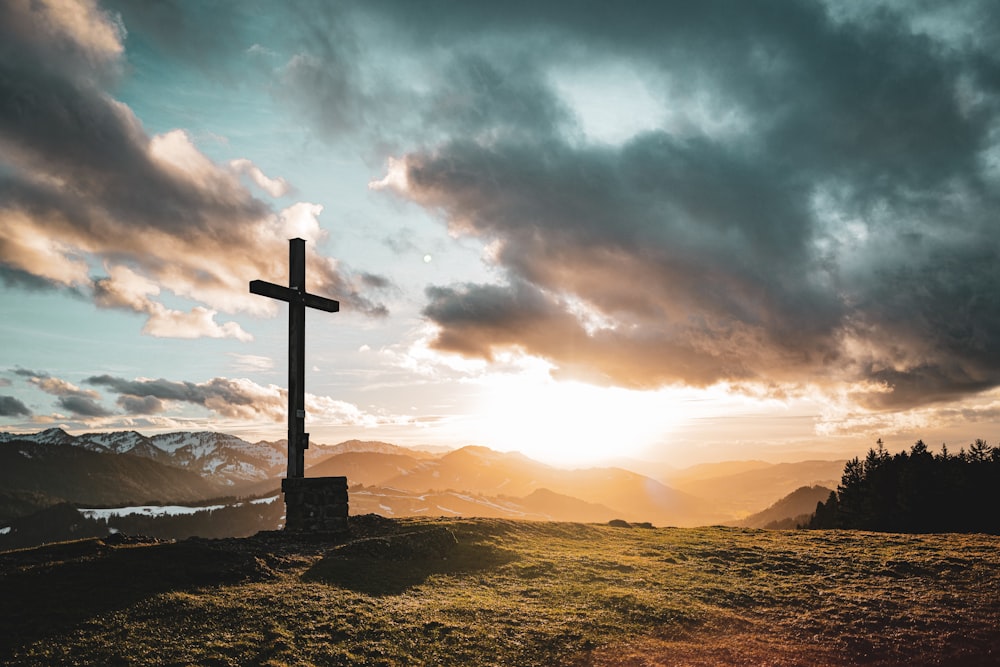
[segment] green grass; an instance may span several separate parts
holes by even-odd
[[[719,528],[675,529],[618,528],[593,525],[460,519],[379,521],[355,518],[350,540],[297,540],[276,533],[245,539],[111,547],[92,540],[0,555],[0,600],[4,632],[0,661],[11,664],[396,665],[683,665],[998,664],[1000,654],[1000,537],[980,535],[903,535],[829,531],[787,532]]]

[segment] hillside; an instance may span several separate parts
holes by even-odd
[[[314,477],[347,475],[350,484],[375,485],[382,484],[414,469],[420,464],[420,459],[401,453],[370,452],[360,451],[349,451],[330,455],[315,465],[307,469],[307,476]]]
[[[153,435],[148,437],[133,431],[90,433],[73,436],[57,427],[33,434],[0,433],[0,444],[17,441],[49,446],[71,446],[81,450],[133,459],[146,459],[192,472],[211,479],[213,483],[228,486],[232,492],[244,486],[279,476],[284,470],[286,454],[282,447],[265,441],[251,443],[229,434],[209,431],[191,432],[187,431]]]
[[[148,458],[101,453],[72,445],[13,440],[0,443],[0,486],[6,494],[40,495],[51,499],[94,505],[113,505],[145,502],[150,500],[195,501],[223,495],[225,487],[209,480],[196,473],[162,464]]]
[[[584,502],[607,506],[617,511],[622,518],[631,521],[649,521],[659,524],[694,525],[719,521],[724,516],[715,511],[713,503],[673,489],[648,477],[619,468],[591,468],[570,470],[542,464],[516,452],[502,453],[483,447],[468,446],[423,463],[384,481],[383,485],[410,491],[439,490],[461,490],[481,494],[523,497],[543,488]]]
[[[809,519],[816,509],[817,503],[827,500],[831,492],[830,488],[819,486],[801,487],[764,510],[749,516],[742,520],[731,525],[747,528],[768,528],[791,529],[808,524]]]
[[[497,520],[389,520],[365,515],[351,518],[351,533],[336,541],[301,540],[279,533],[262,533],[251,538],[158,543],[113,536],[0,554],[0,624],[0,663],[7,665],[211,664],[216,665],[518,665],[529,667],[652,665],[992,665],[1000,653],[1000,605],[1000,537],[980,535],[907,535],[836,531],[763,531],[721,528],[665,529]]]
[[[350,508],[353,515],[361,515],[370,513],[392,518],[407,517],[470,517],[591,522],[604,522],[623,516],[622,512],[596,503],[591,503],[545,489],[538,489],[524,497],[500,496],[489,496],[467,491],[455,491],[451,490],[418,492],[374,486],[352,486],[350,490]]]
[[[525,497],[518,499],[518,505],[528,513],[532,513],[549,520],[557,519],[561,521],[582,522],[598,522],[603,523],[621,517],[621,512],[603,505],[584,501],[574,497],[556,493],[548,489],[540,488]]]
[[[781,498],[804,486],[822,486],[835,489],[841,479],[846,461],[807,461],[791,463],[756,465],[749,469],[734,473],[706,477],[704,469],[698,476],[679,477],[669,480],[677,489],[698,497],[717,499],[719,510],[731,516],[742,517],[762,510]]]

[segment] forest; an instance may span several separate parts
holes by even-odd
[[[942,532],[977,532],[1000,534],[1000,515],[995,510],[1000,499],[1000,447],[992,447],[980,439],[953,455],[944,444],[939,453],[932,453],[921,439],[908,450],[891,456],[880,439],[863,460],[856,457],[846,463],[841,483],[825,502],[819,502],[807,528],[846,528],[886,532],[927,533]]]

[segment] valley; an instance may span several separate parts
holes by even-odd
[[[545,521],[607,522],[613,519],[664,526],[739,525],[762,527],[771,521],[785,520],[783,527],[794,527],[792,520],[815,509],[814,496],[789,496],[799,488],[835,489],[843,461],[807,461],[796,464],[738,461],[696,466],[686,470],[659,468],[668,477],[659,479],[642,474],[640,470],[657,468],[637,461],[615,466],[570,469],[546,465],[515,452],[500,452],[476,445],[441,452],[406,448],[382,442],[352,440],[334,445],[316,443],[307,450],[307,477],[346,475],[350,483],[350,513],[402,517],[468,516]],[[137,528],[154,537],[245,536],[257,530],[272,530],[281,526],[281,515],[252,513],[252,502],[277,496],[285,460],[284,441],[251,443],[227,434],[212,432],[180,432],[147,437],[133,431],[73,436],[57,428],[33,434],[0,434],[0,531],[0,550]],[[62,504],[86,510],[80,517],[50,508]],[[168,506],[184,507],[187,519],[164,515]],[[765,521],[753,517],[776,504]],[[239,530],[221,525],[223,518]]]

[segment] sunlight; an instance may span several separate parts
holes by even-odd
[[[477,413],[480,428],[479,443],[503,451],[517,450],[532,458],[556,465],[584,465],[616,457],[636,456],[652,444],[662,441],[683,418],[668,390],[642,392],[616,388],[599,387],[577,382],[557,382],[548,375],[528,374],[490,378]]]

